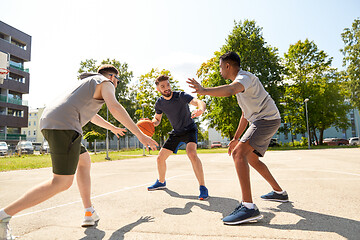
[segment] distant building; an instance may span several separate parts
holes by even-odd
[[[225,137],[225,138],[221,136],[221,133],[215,129],[213,128],[209,128],[208,131],[209,140],[209,144],[211,144],[215,141],[219,141],[219,142],[228,144],[230,141],[229,139]]]
[[[30,61],[31,55],[31,36],[1,21],[0,22],[0,55],[2,59],[2,62],[7,62],[5,68],[9,68],[10,72],[6,77],[4,81],[0,86],[0,141],[5,141],[9,144],[16,144],[20,138],[24,138],[27,136],[21,135],[21,128],[28,126],[28,109],[27,102],[23,100],[23,94],[29,94],[29,89],[30,75],[28,69],[24,67],[24,63]]]
[[[339,138],[348,139],[352,137],[357,137],[359,136],[360,126],[360,117],[358,109],[352,109],[348,115],[348,118],[350,122],[350,127],[346,129],[339,129],[339,130],[334,127],[325,130],[323,138]],[[290,132],[286,133],[281,133],[278,131],[274,136],[274,138],[277,138],[279,142],[285,143],[292,142],[292,139],[298,141],[300,141],[302,137],[307,137],[307,133],[304,135],[298,134],[291,136]],[[319,137],[319,133],[317,133],[318,138]],[[309,115],[309,118],[311,118],[311,115]],[[283,126],[287,124],[282,124],[282,126]]]
[[[25,135],[27,140],[33,142],[43,142],[44,140],[44,138],[40,130],[40,123],[39,125],[40,118],[44,110],[44,108],[39,108],[35,109],[31,109],[29,110],[28,123],[28,127],[24,128],[22,128],[22,134]]]

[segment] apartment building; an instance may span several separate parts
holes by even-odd
[[[23,95],[29,93],[30,74],[28,69],[24,67],[25,63],[30,61],[31,57],[31,36],[1,21],[0,22],[0,51],[1,63],[6,63],[6,66],[0,66],[10,70],[2,83],[0,81],[0,141],[5,141],[9,144],[16,144],[20,139],[24,139],[27,137],[21,134],[21,127],[28,127],[28,109],[27,102],[23,100]]]
[[[35,109],[31,109],[29,110],[28,121],[28,125],[26,128],[22,128],[22,134],[25,135],[27,140],[32,142],[36,142],[40,143],[44,141],[44,138],[40,130],[40,124],[39,124],[41,116],[45,108],[39,108]]]

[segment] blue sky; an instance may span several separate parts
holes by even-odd
[[[55,1],[33,0],[0,0],[1,6],[7,8],[2,11],[0,20],[32,36],[32,61],[26,65],[31,70],[30,94],[25,97],[29,102],[31,108],[42,107],[56,95],[63,91],[75,81],[80,61],[91,58],[100,61],[107,58],[115,59],[129,64],[129,69],[134,72],[134,81],[139,76],[148,72],[153,68],[168,69],[176,79],[180,81],[185,91],[191,91],[185,84],[186,77],[194,77],[201,63],[212,57],[214,52],[220,49],[234,26],[234,22],[247,19],[256,21],[257,25],[263,28],[263,36],[268,44],[279,49],[279,55],[282,56],[288,49],[290,45],[307,38],[314,41],[319,48],[334,58],[333,67],[342,69],[342,56],[339,50],[343,45],[341,34],[344,28],[350,27],[355,18],[360,18],[360,1],[356,0],[311,0],[296,1],[292,0],[255,0],[251,1],[235,0],[180,0],[146,0],[118,1],[70,0]]]

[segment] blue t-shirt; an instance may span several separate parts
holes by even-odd
[[[169,120],[173,128],[175,133],[182,133],[192,129],[196,129],[196,125],[191,117],[191,113],[188,104],[192,101],[193,97],[185,92],[173,92],[173,95],[171,99],[167,100],[162,96],[156,101],[155,106],[155,110],[157,114],[165,113]]]

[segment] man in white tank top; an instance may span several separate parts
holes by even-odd
[[[11,237],[8,231],[9,222],[12,216],[23,210],[36,205],[67,189],[72,185],[75,173],[76,172],[78,186],[85,210],[85,216],[82,226],[93,226],[99,217],[93,208],[90,198],[91,190],[90,167],[91,163],[89,154],[81,144],[82,128],[89,121],[101,127],[108,129],[113,132],[116,136],[123,135],[126,130],[117,127],[106,121],[97,114],[103,104],[106,103],[109,110],[113,116],[135,135],[144,146],[149,146],[155,151],[158,144],[152,139],[141,132],[132,120],[125,109],[115,98],[115,89],[118,84],[118,70],[111,65],[102,65],[99,69],[97,74],[83,74],[82,79],[78,83],[71,91],[64,94],[56,101],[46,107],[40,121],[41,130],[44,136],[49,143],[53,168],[53,174],[52,178],[30,190],[21,197],[6,207],[0,210],[0,239],[6,239]]]
[[[228,52],[220,57],[220,72],[223,78],[232,80],[232,84],[209,88],[204,88],[195,79],[188,79],[188,83],[195,93],[202,95],[207,95],[221,97],[236,95],[242,113],[237,130],[229,145],[228,153],[233,157],[242,192],[242,200],[240,205],[229,215],[223,219],[223,224],[234,225],[259,219],[262,217],[258,209],[252,200],[249,171],[249,164],[259,172],[272,187],[273,191],[268,194],[261,196],[262,199],[275,201],[288,202],[288,195],[279,185],[274,178],[265,164],[258,159],[265,154],[272,137],[278,129],[281,123],[280,114],[273,100],[266,91],[257,77],[251,73],[244,71],[240,69],[240,57],[234,52]],[[249,122],[250,126],[245,130]]]

